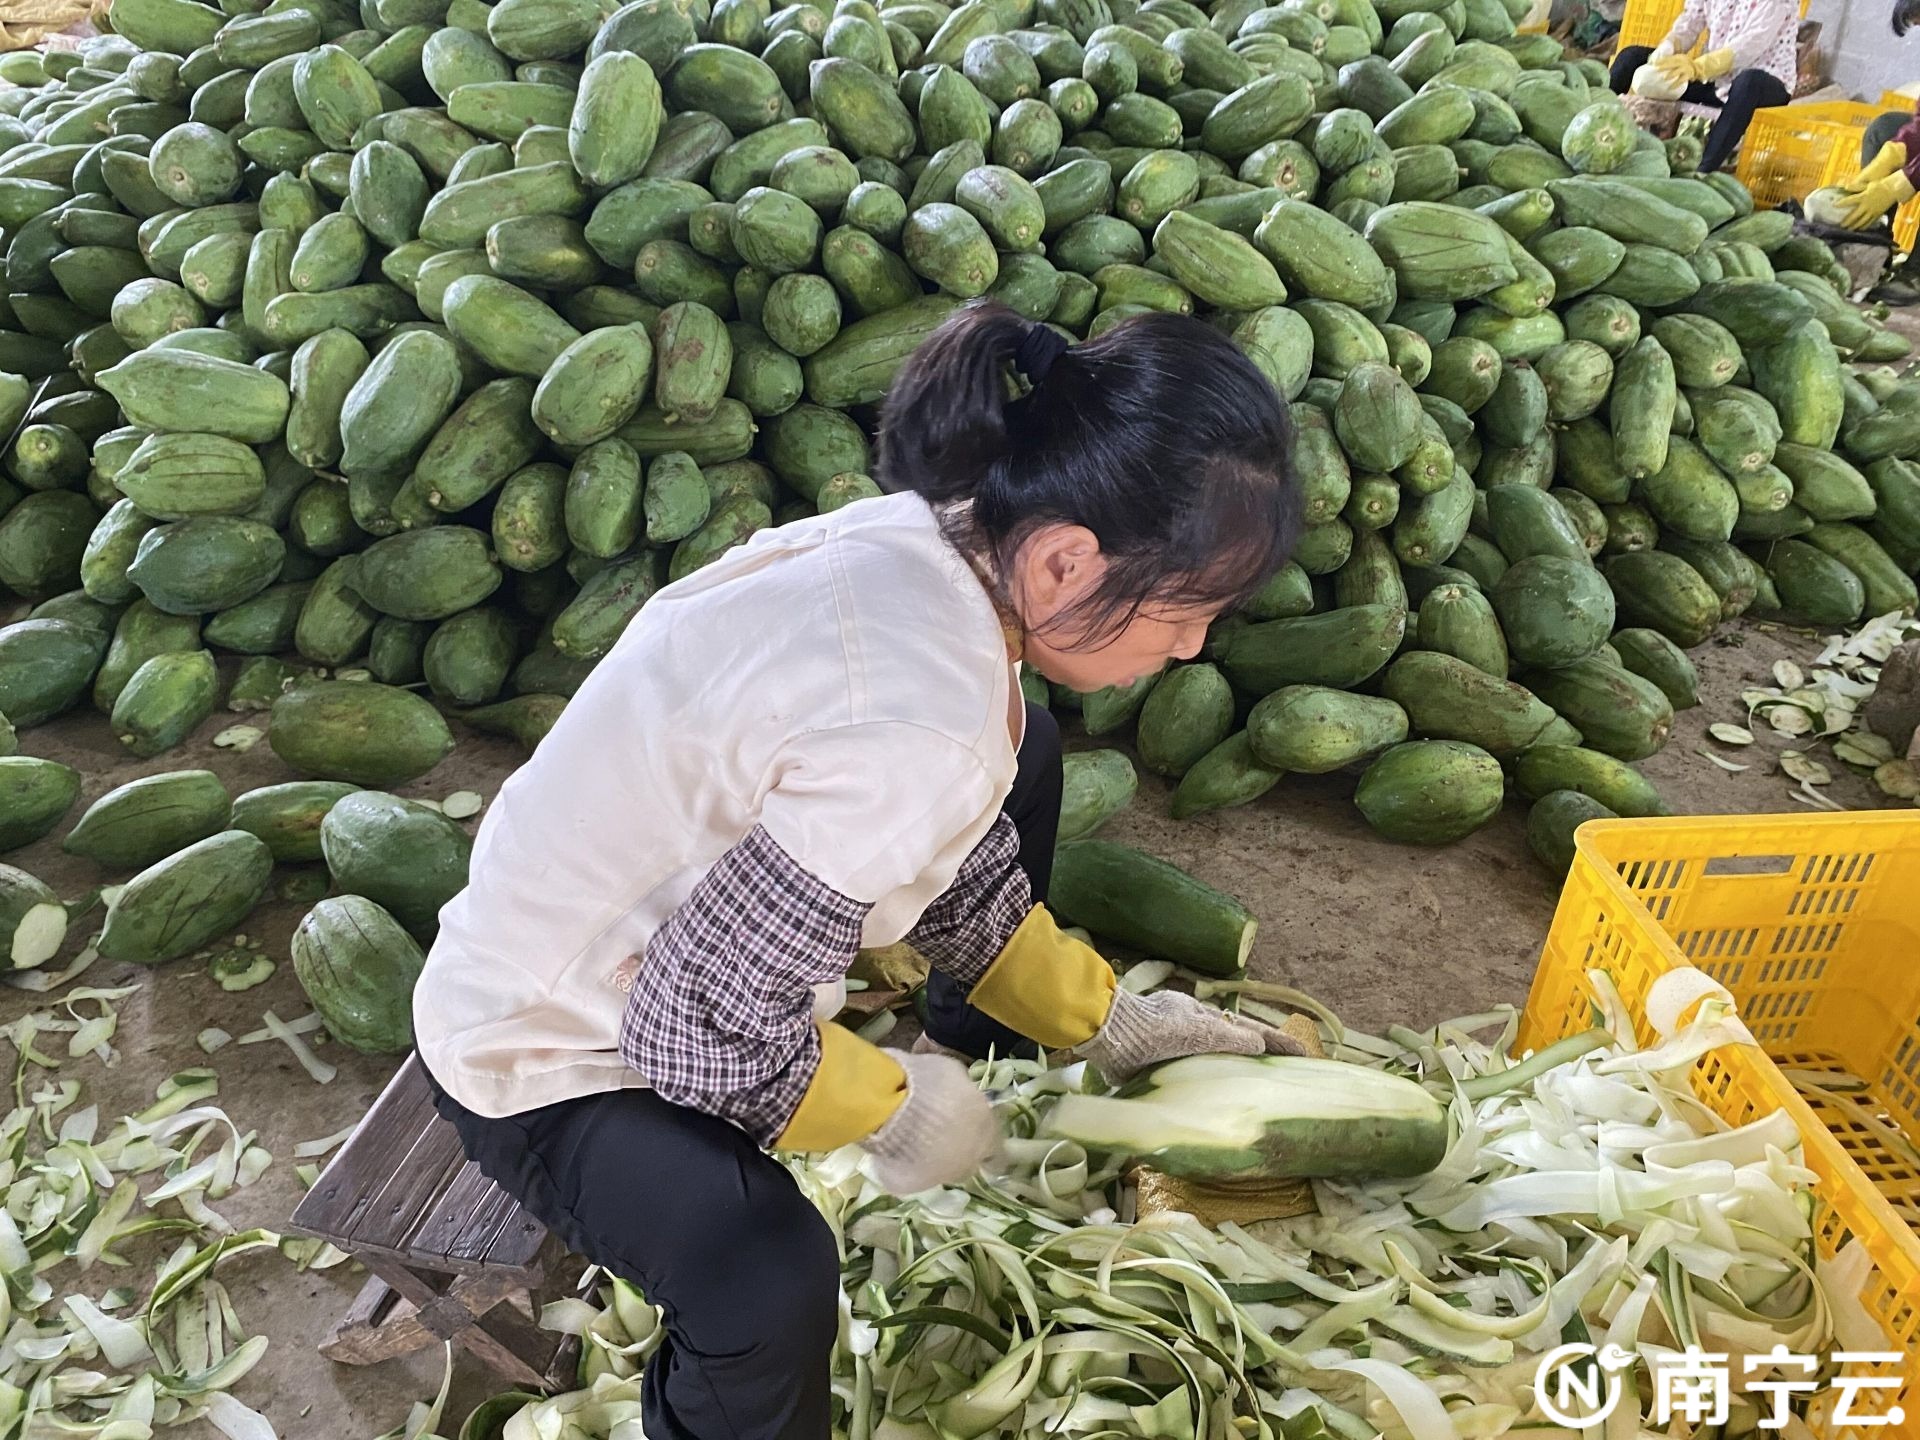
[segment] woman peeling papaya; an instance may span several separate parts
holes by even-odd
[[[1198,652],[1210,621],[1254,591],[1287,559],[1298,525],[1286,408],[1260,373],[1218,330],[1169,314],[1135,318],[1080,346],[997,305],[958,311],[904,366],[884,408],[878,480],[890,494],[762,534],[652,599],[489,810],[474,850],[469,887],[449,904],[414,1005],[419,1051],[471,1158],[572,1248],[637,1286],[664,1310],[667,1338],[646,1369],[644,1427],[653,1440],[825,1440],[839,1275],[832,1235],[771,1152],[863,1146],[874,1182],[899,1195],[964,1181],[992,1160],[1000,1138],[990,1106],[954,1055],[1072,1048],[1114,1079],[1177,1055],[1281,1049],[1280,1037],[1171,992],[1138,997],[1117,988],[1106,960],[1061,930],[1044,906],[1061,794],[1059,734],[1046,710],[1023,702],[1017,662],[1082,692],[1129,681]],[[912,1054],[880,1050],[832,1023],[856,949],[906,939],[931,963],[926,1041]]]

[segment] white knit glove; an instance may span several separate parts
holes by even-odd
[[[1001,1130],[990,1104],[960,1063],[943,1055],[907,1054],[896,1056],[907,1077],[906,1101],[862,1146],[873,1159],[873,1178],[892,1195],[909,1195],[964,1180],[996,1158],[1001,1149]]]
[[[1078,1049],[1109,1081],[1122,1082],[1151,1065],[1170,1059],[1203,1054],[1305,1054],[1300,1043],[1277,1029],[1225,1013],[1177,990],[1141,996],[1116,988],[1109,1015],[1099,1031]]]

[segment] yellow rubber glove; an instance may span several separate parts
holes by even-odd
[[[890,1120],[909,1097],[908,1079],[899,1059],[840,1026],[831,1023],[818,1025],[822,1049],[819,1065],[787,1126],[774,1142],[775,1150],[826,1151],[870,1137]]]
[[[1691,83],[1698,77],[1697,66],[1693,57],[1686,55],[1671,55],[1650,61],[1657,73],[1673,87],[1682,88]]]
[[[1094,949],[1062,931],[1044,904],[1033,907],[969,996],[972,1006],[1049,1049],[1078,1047],[1094,1036],[1108,1019],[1117,986],[1112,968]]]
[[[1842,211],[1842,222],[1848,229],[1858,231],[1867,229],[1889,211],[1913,197],[1916,189],[1903,171],[1896,171],[1871,184],[1848,200]]]
[[[1730,47],[1701,54],[1693,63],[1695,77],[1702,81],[1713,81],[1731,72],[1734,64],[1734,52]]]
[[[1859,193],[1871,185],[1905,168],[1908,157],[1907,147],[1897,142],[1890,142],[1882,146],[1873,160],[1844,183],[1841,188],[1851,193]]]

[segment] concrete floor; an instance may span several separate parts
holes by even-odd
[[[1263,922],[1251,960],[1252,974],[1303,986],[1360,1026],[1416,1025],[1525,998],[1557,890],[1527,849],[1519,803],[1461,845],[1434,851],[1389,845],[1370,832],[1351,803],[1352,776],[1290,777],[1256,805],[1176,824],[1165,815],[1165,787],[1147,778],[1138,799],[1102,833],[1142,846],[1243,899]],[[360,1281],[349,1267],[303,1276],[271,1254],[246,1256],[221,1271],[244,1321],[274,1343],[239,1393],[291,1440],[377,1435],[403,1421],[409,1404],[438,1388],[438,1351],[364,1370],[334,1366],[313,1351]],[[139,1109],[163,1076],[206,1061],[193,1039],[208,1024],[244,1034],[269,1006],[288,1019],[310,1009],[285,956],[302,905],[274,898],[244,923],[282,967],[263,987],[225,994],[190,960],[153,968],[99,962],[82,983],[141,985],[121,1006],[120,1064],[109,1071],[88,1057],[64,1065],[109,1118]],[[221,1078],[220,1102],[242,1129],[258,1129],[279,1158],[261,1181],[217,1206],[238,1225],[279,1226],[300,1194],[290,1152],[296,1143],[336,1132],[362,1115],[394,1066],[391,1058],[357,1056],[334,1042],[320,1052],[340,1068],[331,1085],[315,1085],[279,1044],[225,1048],[212,1061]],[[1695,653],[1706,701],[1678,718],[1672,743],[1644,767],[1678,813],[1795,812],[1786,781],[1765,760],[1784,744],[1769,733],[1739,758],[1755,762],[1745,774],[1727,774],[1695,754],[1710,721],[1745,719],[1738,692],[1767,678],[1776,658],[1810,659],[1819,639],[1774,626],[1744,625]],[[211,737],[240,717],[222,713],[166,758],[142,761],[125,756],[102,718],[88,711],[22,734],[22,751],[74,764],[85,777],[81,805],[136,776],[201,765],[217,771],[233,793],[291,777],[265,743],[245,753],[211,748]],[[513,744],[476,736],[406,794],[438,798],[463,788],[491,796],[518,758]],[[6,857],[71,896],[113,878],[58,850],[57,835]],[[499,1386],[464,1356],[457,1361],[454,1416]],[[1831,788],[1837,799],[1860,808],[1881,802],[1869,783],[1845,774]],[[0,1024],[46,1002],[0,989]]]

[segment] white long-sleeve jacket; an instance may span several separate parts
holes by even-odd
[[[1732,70],[1715,84],[1723,101],[1727,97],[1732,78],[1743,70],[1758,69],[1775,76],[1792,92],[1797,80],[1797,38],[1799,11],[1793,0],[1688,0],[1667,36],[1655,52],[1655,57],[1688,52],[1705,31],[1708,51],[1732,48],[1734,55]]]

